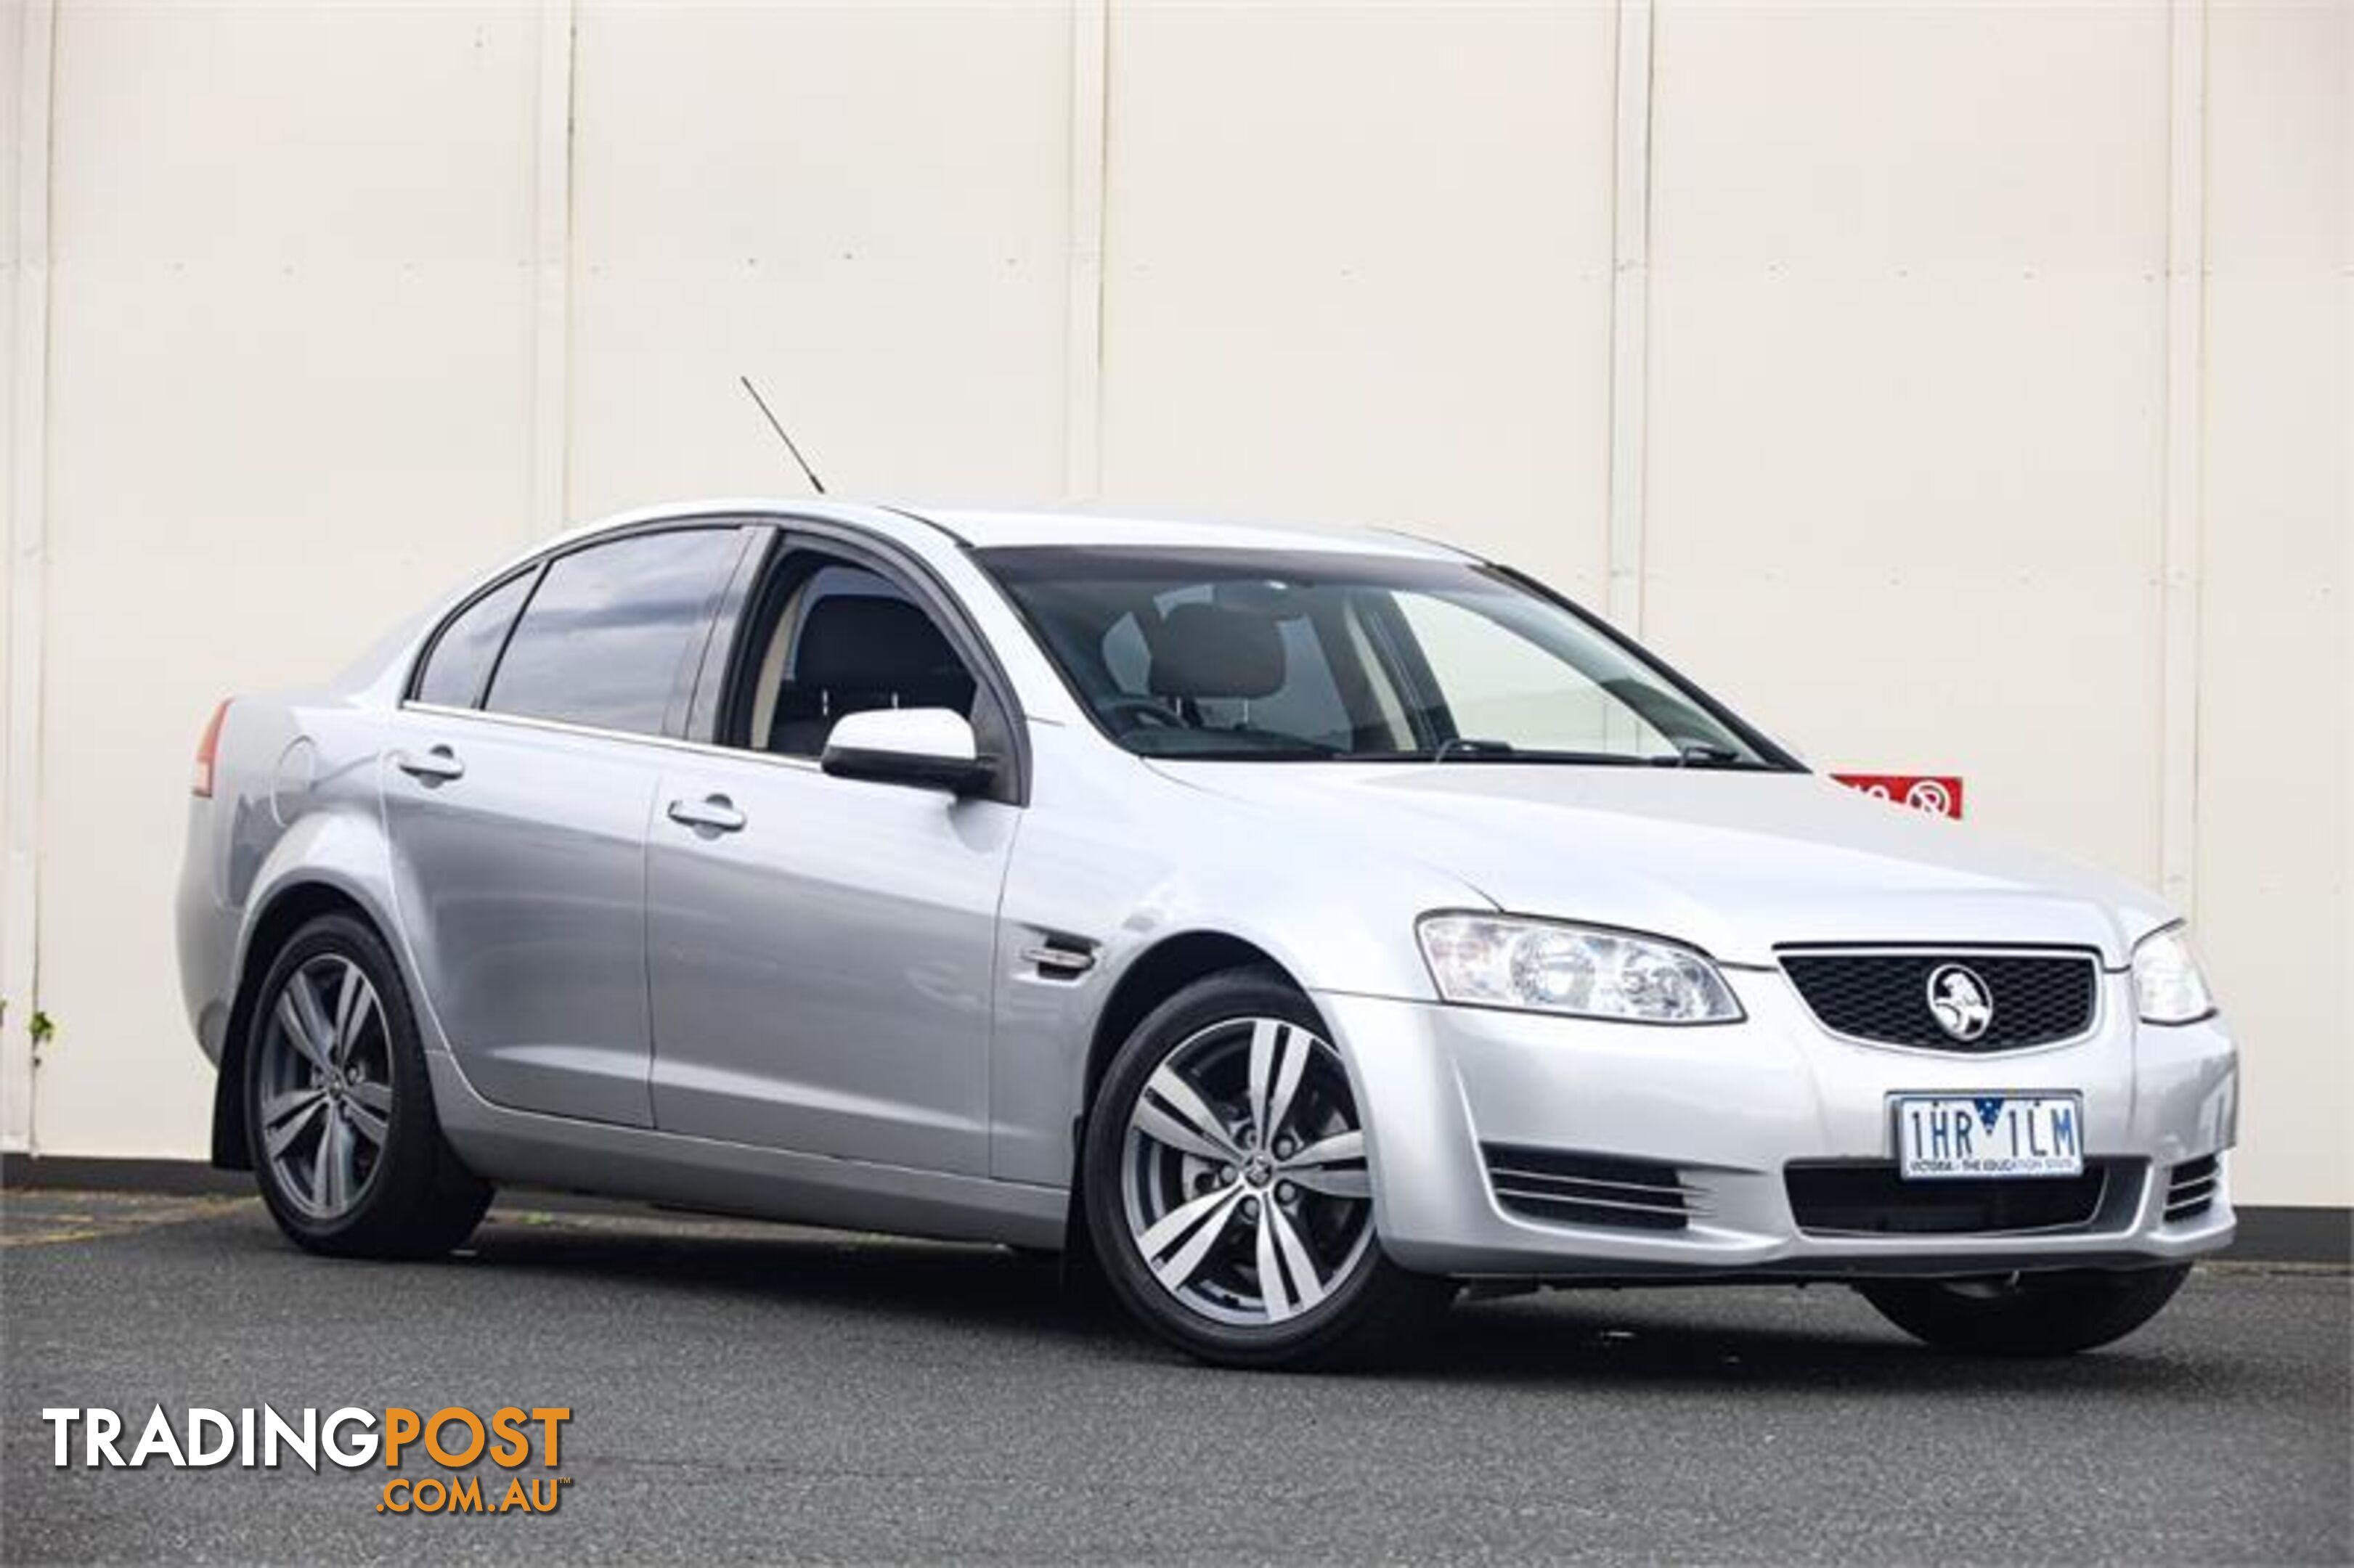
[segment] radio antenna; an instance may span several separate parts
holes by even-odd
[[[739,376],[739,382],[804,474],[812,490],[821,496],[826,493],[825,488],[748,376]]]

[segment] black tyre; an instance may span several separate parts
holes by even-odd
[[[2145,1324],[2168,1302],[2190,1274],[2188,1264],[2115,1271],[2087,1270],[2021,1275],[1997,1281],[1914,1281],[1874,1283],[1858,1287],[1873,1307],[1898,1328],[1937,1348],[1974,1354],[2015,1357],[2059,1356],[2093,1349],[2119,1340]]]
[[[1344,1068],[1308,1000],[1272,971],[1241,970],[1208,977],[1172,997],[1139,1024],[1108,1067],[1088,1118],[1083,1153],[1083,1196],[1091,1241],[1111,1290],[1133,1315],[1171,1343],[1204,1360],[1233,1367],[1278,1368],[1368,1362],[1394,1354],[1430,1330],[1454,1295],[1453,1282],[1404,1272],[1384,1257],[1375,1235],[1363,1127]]]
[[[391,956],[373,930],[354,916],[323,915],[301,928],[273,959],[259,992],[246,1047],[246,1118],[252,1164],[263,1199],[284,1234],[308,1250],[334,1255],[415,1258],[443,1255],[472,1233],[491,1201],[492,1190],[461,1165],[440,1135],[413,1012]]]

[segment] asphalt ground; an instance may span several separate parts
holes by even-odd
[[[1051,1270],[999,1251],[629,1213],[497,1211],[463,1257],[430,1266],[331,1263],[292,1250],[252,1201],[13,1191],[0,1196],[0,1557],[8,1562],[258,1560],[1257,1562],[1680,1561],[2346,1563],[2354,1559],[2354,1329],[2344,1272],[2232,1265],[2202,1269],[2158,1321],[2112,1351],[2055,1363],[1977,1363],[1914,1347],[1842,1288],[1561,1293],[1464,1306],[1410,1366],[1376,1375],[1276,1376],[1214,1372],[1181,1361],[1131,1332],[1108,1307],[1065,1297]],[[151,1409],[261,1404],[281,1409],[569,1405],[558,1473],[570,1478],[553,1514],[379,1513],[385,1469],[57,1469],[44,1406],[111,1406],[137,1430]],[[440,1474],[413,1452],[400,1474]],[[504,1473],[477,1466],[495,1497]]]

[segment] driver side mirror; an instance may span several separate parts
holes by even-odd
[[[875,709],[845,715],[832,726],[820,761],[822,771],[829,776],[944,789],[961,797],[983,789],[996,774],[996,759],[979,755],[973,730],[966,716],[946,708]]]

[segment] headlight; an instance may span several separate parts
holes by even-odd
[[[1450,1002],[1664,1024],[1693,1024],[1738,1021],[1744,1015],[1721,974],[1706,957],[1686,947],[1620,933],[1530,919],[1463,914],[1432,914],[1416,924],[1420,944],[1440,996]]]
[[[2216,1012],[2214,1001],[2189,941],[2186,927],[2177,924],[2145,938],[2133,950],[2132,966],[2139,1018],[2146,1022],[2177,1024],[2200,1021]]]

